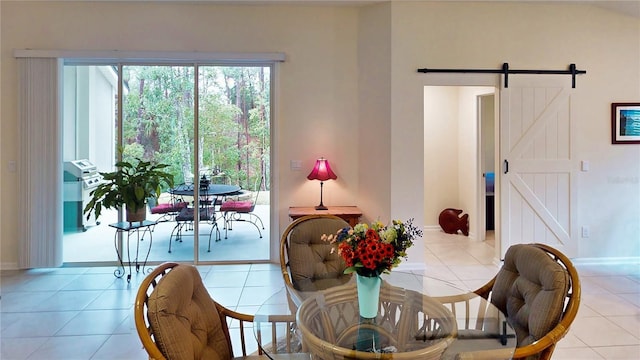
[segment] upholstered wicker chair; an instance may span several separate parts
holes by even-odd
[[[485,285],[474,292],[491,302],[506,315],[506,321],[515,329],[516,345],[515,354],[512,350],[498,351],[494,350],[478,351],[462,351],[455,354],[455,359],[550,359],[557,342],[566,335],[577,314],[581,296],[581,286],[577,271],[570,260],[555,248],[542,244],[518,244],[510,247],[506,253],[504,263],[496,276]],[[451,309],[473,311],[472,301],[473,293],[458,296],[440,297],[441,302],[447,304]],[[477,323],[466,323],[466,329],[462,327],[458,329],[460,336],[482,329],[482,308],[477,313]],[[447,352],[455,349],[455,344]],[[474,318],[468,314],[465,318]]]
[[[352,277],[343,273],[346,266],[343,259],[333,250],[335,246],[321,239],[323,234],[334,234],[340,229],[350,226],[346,221],[339,217],[331,215],[311,215],[298,218],[285,229],[280,242],[280,263],[285,285],[300,292],[312,292],[325,289],[333,286],[345,284]]]
[[[197,268],[191,265],[180,265],[169,261],[158,266],[145,278],[140,286],[135,299],[134,314],[136,329],[142,343],[150,358],[160,360],[203,359],[268,359],[262,355],[248,356],[245,340],[245,329],[248,323],[253,321],[253,315],[241,314],[226,308],[213,300],[204,286]],[[230,318],[238,322],[242,357],[234,357],[228,325]]]

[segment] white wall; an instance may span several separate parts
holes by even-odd
[[[116,121],[115,116],[116,112],[115,103],[111,100],[116,98],[117,94],[117,81],[116,74],[104,67],[91,67],[90,77],[92,93],[90,93],[90,107],[89,111],[86,115],[89,121],[91,129],[89,133],[93,138],[89,140],[90,146],[88,154],[78,154],[82,157],[90,159],[95,159],[95,165],[100,169],[105,169],[109,171],[115,167],[116,151],[115,142],[112,140],[116,138],[115,125]]]
[[[278,67],[275,116],[274,176],[278,221],[270,237],[276,241],[287,222],[288,205],[315,205],[318,199],[318,183],[304,180],[315,158],[322,155],[330,159],[339,180],[325,183],[324,203],[330,205],[360,204],[368,218],[425,218],[423,177],[424,169],[424,88],[434,77],[416,72],[417,68],[495,68],[508,61],[512,68],[555,69],[574,63],[588,74],[578,76],[575,100],[575,158],[591,161],[591,171],[579,174],[577,226],[590,225],[591,237],[580,241],[579,257],[640,257],[640,147],[636,145],[610,145],[610,103],[639,100],[640,91],[640,21],[588,5],[568,3],[474,2],[436,2],[396,1],[360,7],[342,6],[235,6],[166,2],[42,2],[4,1],[0,3],[1,60],[0,161],[0,228],[2,265],[16,263],[18,241],[14,204],[19,201],[17,172],[8,172],[9,163],[19,158],[16,87],[16,62],[12,55],[12,49],[63,49],[231,52],[284,52],[288,59]],[[288,168],[290,159],[303,160],[303,169],[295,172]]]
[[[305,179],[317,157],[324,156],[330,160],[339,180],[324,183],[324,201],[326,205],[358,205],[358,113],[358,66],[357,61],[358,13],[353,7],[273,6],[226,6],[197,3],[179,4],[168,2],[155,3],[105,2],[9,2],[1,1],[2,38],[0,56],[2,79],[1,120],[2,128],[0,172],[2,180],[0,217],[1,259],[3,268],[15,266],[18,246],[17,220],[13,205],[20,200],[14,190],[17,186],[17,173],[5,172],[8,162],[18,160],[17,87],[17,65],[12,53],[13,49],[44,49],[227,52],[284,52],[287,60],[278,66],[276,83],[274,129],[276,140],[273,146],[273,186],[278,198],[272,200],[277,206],[271,234],[272,246],[277,249],[280,233],[289,222],[287,214],[289,206],[316,206],[319,199],[319,183]],[[303,165],[299,172],[289,169],[289,160],[301,160]]]
[[[362,221],[370,222],[374,220],[389,221],[392,215],[390,207],[391,194],[388,190],[391,186],[391,135],[392,129],[390,121],[391,115],[391,24],[388,14],[390,10],[389,3],[361,9],[358,21],[358,58],[359,126],[352,136],[358,145],[356,146],[357,156],[354,160],[358,168],[358,202],[365,211]]]
[[[423,116],[422,86],[443,82],[440,76],[416,73],[417,68],[498,68],[507,61],[513,69],[566,69],[571,62],[588,73],[578,76],[574,100],[574,159],[591,161],[590,172],[577,172],[579,186],[577,190],[578,208],[575,226],[589,226],[592,234],[586,239],[579,239],[578,258],[640,257],[640,146],[610,145],[610,103],[640,99],[640,22],[637,18],[627,17],[588,5],[564,3],[468,2],[392,2],[393,38],[394,50],[392,54],[394,93],[391,99],[400,99],[404,111],[395,113],[392,122],[405,124]],[[395,167],[392,162],[392,171],[406,171],[407,167]],[[421,146],[414,144],[414,152],[422,152]]]
[[[91,159],[100,171],[111,171],[115,164],[115,106],[114,102],[117,92],[117,80],[114,73],[108,71],[103,67],[86,66],[78,67],[65,66],[64,71],[64,113],[63,156],[64,162],[79,159]]]

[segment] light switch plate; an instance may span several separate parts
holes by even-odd
[[[290,160],[290,169],[293,171],[297,171],[301,170],[302,165],[302,161],[300,160]]]
[[[585,160],[584,159],[581,163],[581,170],[585,172],[590,170],[590,162]]]

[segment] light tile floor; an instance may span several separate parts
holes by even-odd
[[[147,358],[137,336],[132,318],[132,307],[137,286],[143,278],[143,274],[135,274],[130,284],[113,276],[113,267],[75,267],[22,271],[2,271],[0,282],[0,321],[1,341],[0,358],[4,360],[36,359],[65,360],[103,359],[118,360]],[[552,359],[640,359],[640,265],[578,265],[583,289],[582,303],[578,316],[569,333],[560,343]],[[431,275],[466,288],[474,288],[486,282],[499,269],[493,262],[493,249],[489,243],[470,242],[466,237],[434,232],[425,232],[425,262]],[[265,299],[283,286],[278,264],[272,264],[199,266],[206,286],[214,298],[224,305],[242,312],[253,313]]]

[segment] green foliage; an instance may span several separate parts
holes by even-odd
[[[142,145],[137,143],[132,143],[134,144],[128,144],[123,147],[122,156],[123,160],[128,162],[132,162],[133,160],[142,158],[144,154],[144,149]]]
[[[123,70],[126,93],[123,99],[123,140],[125,151],[122,159],[129,161],[137,158],[169,164],[166,171],[173,174],[176,184],[194,180],[195,161],[201,171],[210,174],[217,170],[224,172],[230,182],[249,189],[253,188],[256,180],[262,176],[268,179],[270,119],[269,97],[270,85],[269,67],[251,66],[200,66],[196,77],[192,66],[125,66]],[[194,138],[195,129],[194,86],[195,78],[199,85],[198,139]],[[196,141],[200,149],[200,157],[194,158]]]
[[[84,208],[84,212],[88,219],[93,211],[97,218],[100,216],[102,209],[121,208],[124,204],[130,211],[136,211],[145,207],[147,198],[153,198],[157,199],[161,192],[161,185],[173,186],[173,175],[163,170],[169,166],[165,164],[156,164],[138,159],[137,165],[134,166],[131,162],[125,161],[121,161],[116,164],[118,170],[111,172],[99,172],[103,177],[104,182],[99,185],[90,193],[91,199]]]

